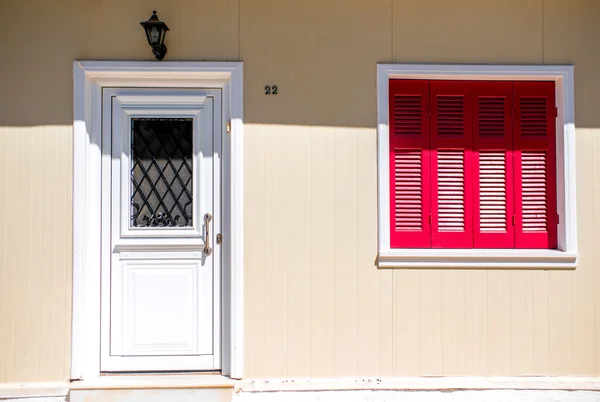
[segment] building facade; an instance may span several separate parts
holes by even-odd
[[[9,0],[3,4],[5,36],[0,115],[0,335],[0,399],[30,397],[90,399],[170,398],[334,398],[480,398],[484,391],[489,399],[592,400],[600,397],[600,266],[596,257],[599,195],[600,113],[599,3],[594,0],[507,0],[499,2],[417,0],[338,1],[88,1],[66,0],[43,3]],[[424,227],[405,233],[413,217],[428,226],[428,208],[439,233],[444,208],[422,203],[456,189],[430,183],[435,196],[419,181],[419,204],[413,208],[410,189],[391,176],[407,174],[389,157],[391,149],[422,150],[414,142],[390,139],[407,125],[415,137],[439,124],[438,105],[395,110],[391,97],[455,95],[474,82],[485,83],[472,104],[486,97],[507,96],[502,112],[505,145],[482,142],[480,150],[544,154],[543,205],[531,218],[545,217],[542,243],[491,238],[477,245],[453,244],[462,229],[419,245],[405,243]],[[129,220],[131,177],[141,180],[138,194],[151,194],[164,176],[127,170],[154,137],[143,130],[154,119],[179,120],[178,132],[202,133],[189,149],[177,148],[181,159],[189,158],[192,185],[178,189],[172,205],[189,188],[189,224],[174,224],[183,235],[151,225],[147,235]],[[542,124],[549,139],[546,145],[516,146],[521,99],[541,96],[537,89],[515,95],[524,84],[551,84]],[[526,157],[518,169],[506,161],[501,170],[515,181],[503,187],[505,202],[490,214],[501,212],[505,230],[514,214],[522,224],[529,206],[510,201],[527,190]],[[154,9],[169,28],[165,61],[155,61],[140,24]],[[475,223],[484,213],[464,195],[447,210],[459,209]],[[471,143],[426,141],[423,150],[475,150]],[[423,112],[417,120],[394,117],[397,110]],[[182,162],[164,179],[170,186],[181,177]],[[442,174],[420,159],[421,173]],[[173,276],[154,274],[170,267],[179,271]],[[401,83],[421,82],[422,92]],[[461,118],[485,109],[472,107]],[[451,86],[435,92],[436,82]],[[463,177],[461,192],[472,183]],[[144,142],[138,150],[128,140]]]

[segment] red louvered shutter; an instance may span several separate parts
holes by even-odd
[[[473,185],[474,243],[474,248],[515,248],[514,229],[512,222],[513,212],[513,157],[512,102],[513,86],[512,82],[481,82],[477,83],[475,91],[475,104],[473,119],[474,128],[475,160]]]
[[[429,82],[424,80],[390,80],[389,88],[390,122],[389,126],[390,198],[390,243],[392,248],[427,248],[431,246],[429,218],[430,208],[429,189],[430,185],[429,128],[428,114],[429,92]]]
[[[556,188],[555,99],[554,82],[514,82],[514,107],[515,111],[514,128],[514,156],[516,248],[540,248],[555,249],[557,244]]]
[[[466,81],[430,81],[431,119],[431,182],[432,248],[473,248],[472,203],[472,187],[471,182],[473,162],[472,143],[472,125],[469,111],[472,110],[472,98],[470,94],[473,83]]]

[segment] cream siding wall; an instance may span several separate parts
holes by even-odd
[[[48,125],[36,127],[0,127],[0,212],[2,219],[0,230],[0,378],[4,382],[62,378],[68,369],[70,319],[71,257],[71,199],[71,131],[69,127]]]
[[[600,127],[600,52],[596,51],[600,28],[600,4],[595,0],[506,0],[502,2],[414,0],[343,1],[291,0],[153,1],[129,0],[62,1],[5,0],[2,13],[9,39],[4,43],[5,56],[0,68],[0,221],[0,383],[66,380],[70,350],[71,244],[71,189],[72,59],[150,59],[150,52],[138,22],[147,18],[154,7],[170,27],[168,60],[244,60],[245,78],[245,314],[245,365],[247,377],[325,376],[522,375],[600,375],[600,235],[600,207]],[[487,63],[574,63],[576,67],[577,181],[580,264],[574,272],[394,270],[376,270],[376,62]],[[279,85],[280,95],[267,97],[261,89],[268,84]]]

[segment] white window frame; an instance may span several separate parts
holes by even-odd
[[[574,269],[577,265],[577,238],[576,215],[574,93],[574,67],[570,65],[430,65],[413,64],[377,64],[378,156],[378,268],[478,268],[505,269],[509,268],[526,269]],[[506,249],[412,249],[390,248],[389,157],[389,101],[388,92],[390,79],[463,80],[507,80],[514,81],[525,80],[554,81],[556,90],[556,106],[558,110],[556,144],[557,164],[557,211],[560,217],[558,228],[558,250]]]
[[[224,239],[222,253],[222,327],[221,331],[222,359],[221,374],[234,378],[243,378],[243,101],[243,67],[241,62],[147,62],[75,61],[73,66],[74,80],[73,173],[73,295],[71,379],[91,380],[100,377],[101,313],[101,152],[102,87],[178,88],[222,89],[223,128],[229,122],[229,134],[223,135],[222,174],[223,219],[222,234]]]

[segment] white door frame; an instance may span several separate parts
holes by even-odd
[[[101,145],[102,87],[191,88],[222,89],[223,93],[223,127],[229,126],[229,134],[223,133],[222,176],[223,217],[222,234],[222,326],[221,330],[222,374],[241,379],[243,375],[243,84],[242,62],[144,62],[74,61],[73,183],[73,297],[71,379],[91,379],[100,376],[101,313],[101,160],[111,155],[103,155]]]

